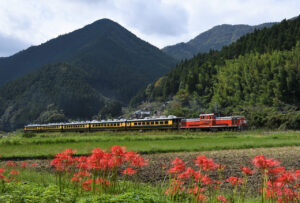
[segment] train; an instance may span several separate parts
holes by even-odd
[[[212,113],[210,114],[202,114],[197,118],[190,118],[186,119],[181,117],[171,116],[164,116],[157,118],[152,118],[148,117],[143,119],[134,119],[128,120],[124,119],[116,120],[88,121],[79,122],[63,123],[35,124],[31,124],[24,126],[24,132],[68,132],[72,131],[79,132],[83,132],[102,131],[106,130],[115,131],[138,130],[177,130],[181,129],[196,130],[208,129],[206,130],[220,130],[237,129],[241,130],[247,128],[247,122],[244,116],[236,116],[218,117],[216,114]]]

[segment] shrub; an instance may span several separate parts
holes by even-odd
[[[24,132],[22,135],[22,137],[27,138],[31,138],[36,136],[36,134],[32,132]]]

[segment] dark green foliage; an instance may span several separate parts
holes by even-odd
[[[113,101],[109,103],[104,106],[101,110],[99,114],[100,119],[112,118],[116,118],[116,117],[121,115],[122,113],[122,107],[121,103],[116,101]]]
[[[37,122],[42,123],[67,121],[67,118],[76,119],[89,119],[100,111],[109,100],[103,96],[94,88],[89,83],[89,76],[87,72],[76,66],[65,64],[57,64],[43,67],[33,73],[5,85],[0,90],[0,97],[4,102],[2,106],[5,109],[0,118],[0,129],[10,130],[23,127],[25,123]]]
[[[223,46],[229,45],[237,40],[242,36],[248,33],[255,31],[255,29],[262,29],[268,27],[270,27],[276,23],[266,23],[259,25],[255,26],[243,25],[229,25],[227,24],[216,26],[207,31],[200,34],[198,36],[186,43],[180,43],[172,46],[168,46],[162,49],[162,51],[169,55],[178,60],[189,59],[198,54],[199,53],[209,52],[211,50],[221,50]]]
[[[32,132],[24,132],[22,135],[23,138],[31,138],[36,136],[36,134]]]
[[[300,53],[300,16],[292,20],[284,21],[269,28],[265,28],[262,30],[256,30],[252,33],[244,36],[234,43],[220,51],[210,51],[209,53],[199,54],[190,60],[185,60],[180,63],[165,76],[153,83],[153,89],[146,94],[146,91],[142,92],[132,100],[131,105],[142,100],[153,101],[168,101],[168,112],[180,116],[191,117],[200,113],[209,112],[218,112],[226,115],[235,113],[238,114],[244,114],[247,108],[256,108],[260,109],[257,113],[258,118],[252,117],[250,123],[254,127],[269,127],[266,120],[259,120],[259,118],[272,116],[276,115],[284,109],[291,106],[288,112],[294,111],[300,109],[300,73],[299,69]],[[267,113],[261,116],[260,113],[267,111],[268,107],[272,107],[273,114]],[[281,120],[277,126],[279,127],[286,121]],[[292,123],[297,123],[297,117],[292,118],[296,121]]]

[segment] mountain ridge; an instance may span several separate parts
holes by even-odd
[[[210,29],[206,31],[201,33],[192,39],[185,43],[183,42],[177,44],[164,47],[162,51],[167,54],[179,61],[185,59],[189,59],[198,54],[199,53],[203,53],[207,52],[212,49],[215,50],[220,50],[224,46],[228,45],[234,42],[242,36],[248,33],[252,32],[256,29],[261,29],[270,27],[277,23],[264,23],[258,25],[252,26],[244,24],[230,25],[232,24],[223,24],[215,26]]]
[[[61,35],[57,37],[39,45],[30,47],[9,57],[0,58],[0,85],[1,85],[16,78],[35,70],[41,66],[53,63],[62,62],[70,62],[77,57],[76,51],[80,52],[81,49],[88,43],[92,43],[98,39],[102,37],[106,37],[112,34],[120,34],[120,33],[128,39],[136,39],[140,42],[136,43],[141,47],[140,43],[145,43],[151,46],[152,51],[158,51],[160,50],[147,42],[140,39],[135,35],[117,23],[108,19],[102,19],[94,22],[81,28],[66,34]],[[174,62],[169,64],[174,66]],[[172,59],[167,59],[171,61]],[[168,56],[164,57],[168,58]]]

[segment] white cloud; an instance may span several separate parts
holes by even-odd
[[[8,36],[13,39],[21,39],[24,44],[28,44],[37,45],[57,36],[75,30],[102,18],[109,18],[119,23],[131,31],[139,37],[161,48],[161,47],[183,41],[187,41],[202,32],[207,30],[216,25],[225,23],[232,24],[249,24],[254,25],[266,22],[270,22],[279,21],[285,18],[290,18],[299,15],[300,4],[298,0],[220,0],[145,0],[50,0],[0,0],[0,25],[1,29],[0,34],[4,36]],[[17,46],[14,51],[18,51]]]

